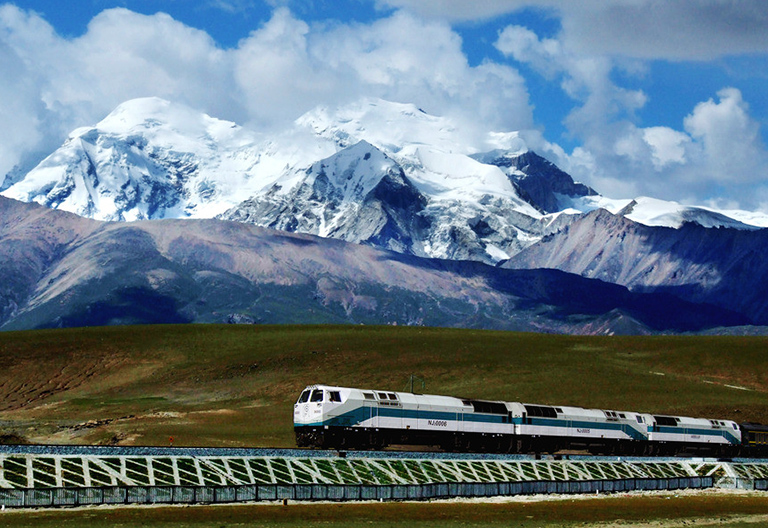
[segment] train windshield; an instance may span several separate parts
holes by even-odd
[[[303,391],[299,398],[297,403],[306,403],[309,399],[310,394],[311,390],[307,390]]]
[[[323,390],[318,389],[314,389],[311,395],[310,402],[322,402],[323,400]]]

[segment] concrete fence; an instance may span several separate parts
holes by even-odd
[[[290,500],[306,501],[417,500],[545,494],[565,494],[604,493],[650,490],[665,490],[710,488],[714,486],[713,477],[690,477],[686,478],[571,481],[533,481],[490,483],[439,483],[412,485],[339,485],[315,484],[218,486],[214,487],[146,486],[29,489],[0,489],[0,505],[11,508],[60,507],[89,505],[144,504],[200,504]],[[768,481],[759,481],[762,487],[757,489],[768,489]]]

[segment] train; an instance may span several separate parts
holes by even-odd
[[[302,391],[294,407],[294,429],[297,447],[345,450],[376,450],[388,448],[405,448],[451,452],[550,454],[568,452],[598,455],[657,456],[768,457],[768,426],[754,423],[739,423],[729,420],[698,418],[634,412],[486,400],[312,384]]]

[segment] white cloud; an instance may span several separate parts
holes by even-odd
[[[684,131],[666,127],[640,127],[628,122],[614,124],[611,135],[596,135],[587,139],[583,148],[569,158],[570,168],[577,175],[581,175],[601,192],[617,197],[629,197],[645,195],[691,203],[737,207],[766,211],[768,196],[768,153],[759,133],[759,124],[749,114],[748,107],[739,89],[727,88],[718,92],[718,101],[710,100],[697,104],[683,122]]]
[[[620,137],[620,129],[625,128],[637,110],[643,107],[648,97],[641,91],[622,88],[613,82],[611,76],[617,62],[609,57],[577,54],[571,52],[556,39],[541,39],[531,30],[518,26],[509,26],[500,33],[495,45],[497,49],[507,56],[529,65],[551,81],[559,80],[562,90],[578,104],[565,118],[565,122],[573,136],[584,142],[588,149],[606,153],[628,154],[637,150],[628,143],[629,138],[608,142],[602,139]]]
[[[652,155],[652,160],[655,169],[661,170],[670,164],[683,164],[687,162],[686,153],[686,149],[692,139],[686,134],[667,127],[656,126],[658,127],[649,127],[642,130],[643,140],[650,146]]]
[[[768,177],[766,166],[767,158],[765,148],[761,140],[758,123],[749,116],[749,108],[738,89],[726,88],[718,92],[719,103],[711,99],[696,105],[692,113],[685,118],[684,123],[685,129],[699,145],[709,167],[710,178],[728,183],[740,183],[754,181],[765,181]]]
[[[705,60],[736,54],[768,51],[768,11],[764,0],[683,0],[660,2],[653,0],[584,0],[580,2],[562,2],[559,7],[562,18],[562,37],[566,45],[575,52],[594,54],[608,54],[646,59]]]
[[[509,25],[499,35],[495,45],[497,49],[506,55],[512,57],[517,61],[529,64],[541,74],[550,79],[554,78],[563,68],[564,52],[560,42],[555,39],[541,39],[531,30],[521,26]]]
[[[471,1],[461,0],[375,0],[382,9],[386,7],[399,9],[404,8],[425,17],[451,21],[481,20],[515,11],[523,7],[527,4],[550,4],[554,2],[528,2],[517,0],[475,0]]]
[[[460,0],[378,0],[379,5],[409,9],[423,16],[452,21],[482,20],[505,13],[512,13],[527,9],[540,9],[560,17],[562,28],[561,40],[571,50],[577,53],[631,57],[645,59],[706,60],[737,54],[768,51],[768,9],[764,0],[681,0],[667,1],[645,0],[482,0],[471,2]]]

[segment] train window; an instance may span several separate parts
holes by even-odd
[[[626,417],[625,413],[620,413],[619,416],[620,418],[625,419],[626,419]]]
[[[398,399],[395,393],[389,393],[388,395],[390,400],[394,400],[396,401]]]
[[[375,397],[373,393],[363,393],[366,400],[375,400]]]
[[[678,426],[678,421],[675,417],[659,416],[654,416],[657,425],[662,426]]]
[[[541,417],[557,418],[557,413],[555,409],[551,407],[530,405],[525,405],[525,409],[529,416]]]
[[[556,413],[563,414],[562,408],[555,408]]]
[[[643,423],[642,417],[638,415],[637,417],[636,415],[636,419],[638,423]]]
[[[738,427],[736,423],[733,423],[732,426],[734,430],[738,430]]]
[[[318,389],[314,390],[311,395],[310,402],[322,402],[323,400],[323,391]]]
[[[385,393],[378,393],[378,396],[380,400],[387,400],[388,398],[387,394]]]
[[[304,391],[303,391],[298,400],[298,403],[305,403],[309,400],[310,390],[306,390]]]
[[[480,413],[495,414],[499,414],[506,415],[507,411],[506,407],[503,403],[483,401],[472,400],[471,403],[474,409],[474,412]]]
[[[336,391],[329,391],[329,401],[332,402],[341,402],[341,399],[340,392]]]

